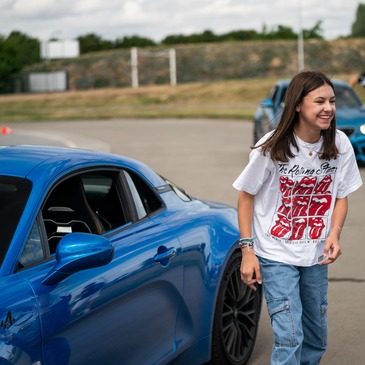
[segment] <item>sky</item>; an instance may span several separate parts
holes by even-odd
[[[356,17],[356,11],[359,3],[365,3],[365,0],[327,0],[320,2],[316,0],[60,0],[0,0],[0,35],[5,36],[16,30],[44,42],[52,38],[61,39],[75,39],[80,36],[92,33],[99,35],[103,40],[112,40],[134,35],[150,38],[157,42],[169,35],[200,33],[208,29],[218,35],[234,30],[253,29],[261,33],[264,25],[269,29],[278,25],[290,26],[296,33],[301,29],[310,29],[321,19],[324,38],[329,40],[350,34],[352,25]]]

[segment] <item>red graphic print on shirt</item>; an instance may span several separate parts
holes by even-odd
[[[274,226],[272,227],[271,232],[274,236],[281,238],[285,237],[288,233],[290,233],[291,228],[290,227],[290,222],[288,218],[284,216],[278,216]]]
[[[310,200],[310,196],[304,196],[298,195],[300,196],[294,196],[292,199],[293,202],[292,207],[292,216],[294,217],[298,217],[298,216],[302,217],[306,217],[308,215],[308,211]]]
[[[326,175],[320,182],[316,188],[315,189],[315,193],[327,193],[331,183],[333,182],[332,178],[330,175]]]
[[[296,183],[294,188],[293,191],[293,195],[301,194],[304,195],[310,195],[314,189],[317,181],[318,180],[314,177],[303,177],[300,181]]]
[[[300,217],[298,218],[294,218],[292,221],[292,230],[290,238],[290,240],[298,240],[303,238],[304,232],[307,226],[307,219],[305,218]]]
[[[331,195],[316,195],[312,197],[309,209],[309,215],[312,216],[323,216],[329,210],[331,202]]]
[[[278,210],[278,213],[280,213],[285,216],[289,218],[291,217],[291,211],[292,201],[291,197],[282,197],[282,203]]]
[[[323,174],[322,170],[315,171],[302,169],[303,175],[292,173],[290,169],[287,175],[283,174],[280,178],[280,189],[281,197],[279,200],[275,215],[270,229],[270,233],[277,238],[285,238],[294,241],[309,239],[321,239],[325,233],[326,222],[328,222],[328,214],[332,201],[332,188],[333,176],[329,174]],[[296,172],[302,170],[296,165],[292,170]]]
[[[322,232],[325,227],[325,226],[324,222],[322,218],[310,218],[309,223],[310,230],[309,231],[309,237],[312,239],[317,239],[321,237]]]
[[[293,187],[294,185],[294,181],[288,177],[284,176],[281,176],[280,179],[280,190],[282,194],[282,196],[286,197],[291,196]]]

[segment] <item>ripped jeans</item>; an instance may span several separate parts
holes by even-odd
[[[328,332],[327,321],[328,265],[316,265],[308,267],[300,267],[269,260],[259,257],[261,274],[263,281],[263,289],[274,335],[274,343],[271,356],[271,365],[318,365],[327,347],[327,336]]]

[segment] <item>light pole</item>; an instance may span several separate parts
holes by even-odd
[[[301,72],[304,68],[304,44],[303,40],[302,21],[302,11],[301,0],[298,0],[298,22],[299,26],[298,35],[298,68]]]

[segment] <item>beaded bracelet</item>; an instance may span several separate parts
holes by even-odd
[[[254,239],[252,238],[240,238],[238,241],[239,246],[243,249],[246,248],[249,250],[254,248]]]

